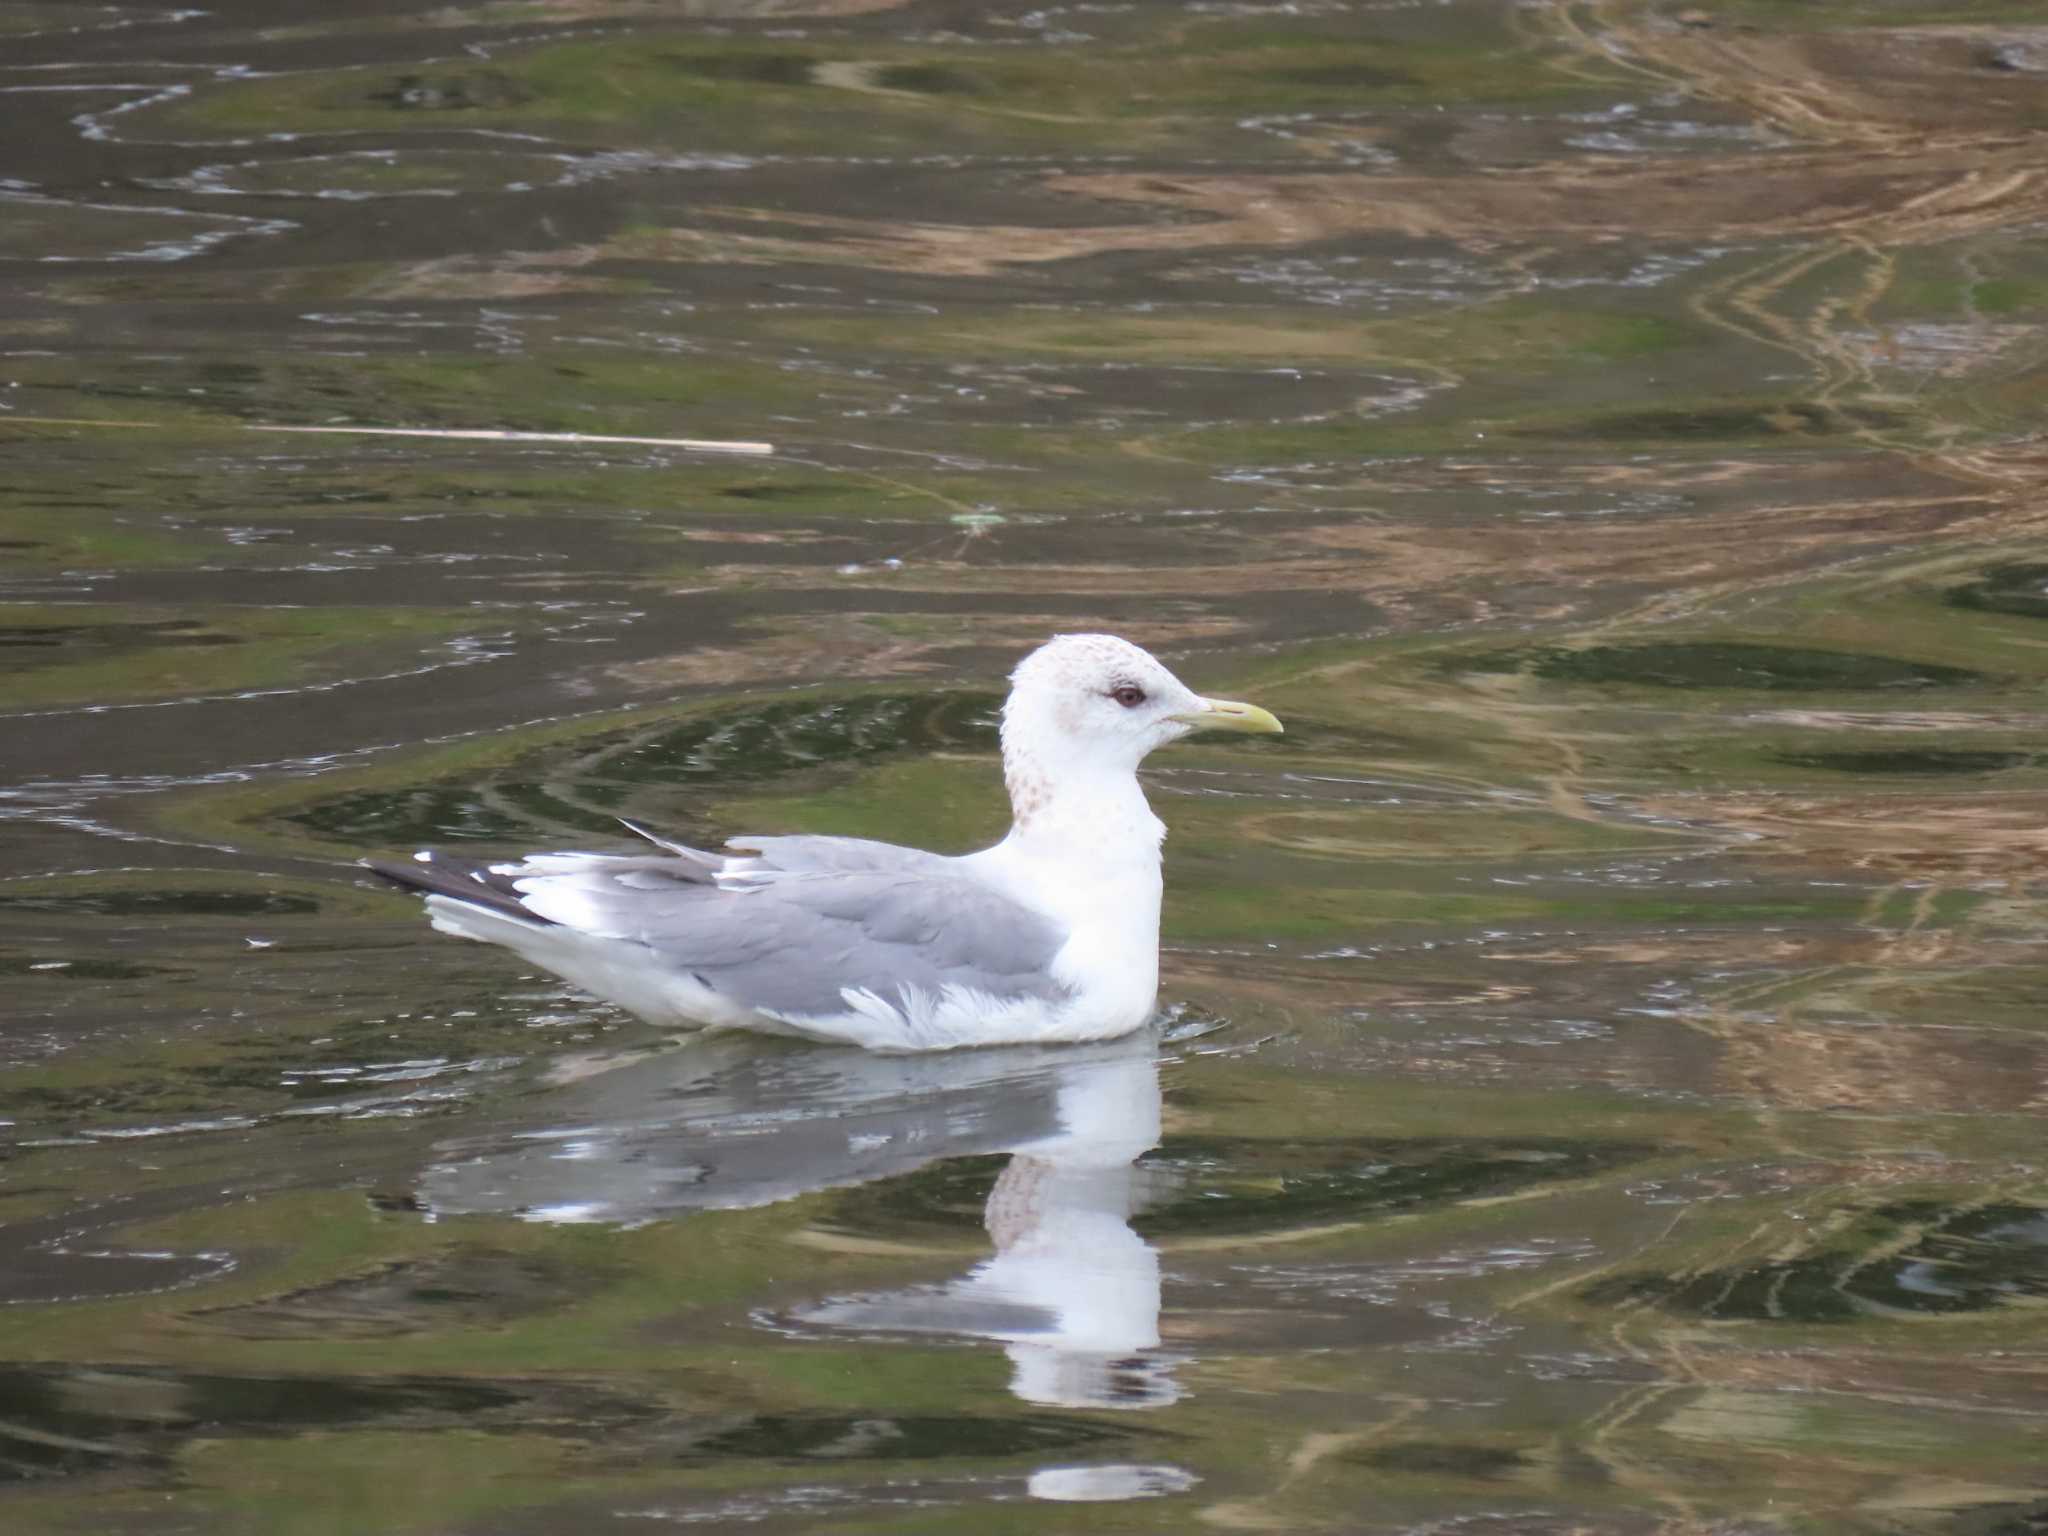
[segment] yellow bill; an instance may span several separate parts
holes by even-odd
[[[1203,698],[1199,709],[1174,717],[1198,729],[1260,734],[1283,734],[1283,724],[1270,712],[1253,704],[1221,699]]]

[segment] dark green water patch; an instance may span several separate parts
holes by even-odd
[[[1896,428],[1908,419],[1896,412],[1801,402],[1743,403],[1682,409],[1633,410],[1604,413],[1568,423],[1532,423],[1508,428],[1513,435],[1551,440],[1562,438],[1608,441],[1716,441],[1792,435],[1833,435],[1859,430]]]
[[[2048,1536],[2048,1500],[2016,1512],[2009,1508],[1986,1516],[1980,1514],[1961,1519],[1948,1527],[1959,1536]]]
[[[483,70],[464,73],[402,75],[383,89],[369,94],[368,100],[397,110],[434,112],[491,110],[520,105],[532,100],[535,93],[522,82],[501,71]]]
[[[67,652],[112,650],[149,646],[212,646],[240,644],[240,637],[220,632],[197,620],[164,620],[158,621],[0,626],[0,649],[59,649]]]
[[[157,1380],[178,1380],[191,1423],[258,1432],[316,1428],[393,1419],[448,1416],[466,1421],[472,1415],[517,1404],[520,1394],[505,1388],[475,1381],[283,1376],[270,1377],[202,1376],[175,1378],[164,1372]]]
[[[1881,1305],[1916,1311],[1939,1312],[1980,1310],[2019,1298],[2048,1298],[2048,1209],[1999,1203],[1955,1212],[1930,1203],[1908,1203],[1880,1209],[1878,1216],[1927,1228],[1920,1242],[1887,1263],[1873,1265],[1861,1273],[1853,1289]]]
[[[1171,1173],[1172,1196],[1135,1217],[1132,1226],[1147,1237],[1284,1229],[1503,1195],[1586,1176],[1653,1156],[1656,1149],[1642,1144],[1541,1139],[1521,1141],[1456,1138],[1401,1140],[1371,1138],[1305,1141],[1240,1138],[1170,1138],[1141,1165]]]
[[[190,917],[225,918],[314,914],[321,905],[313,896],[290,892],[177,889],[158,890],[123,890],[54,894],[0,895],[0,911],[65,916],[110,917]]]
[[[109,1423],[102,1417],[68,1410],[60,1397],[61,1369],[0,1371],[0,1485],[97,1473],[125,1465],[160,1463],[164,1453],[106,1438]]]
[[[1525,672],[1551,681],[1664,688],[1787,691],[1856,691],[1954,686],[1984,681],[1984,675],[1969,669],[1873,654],[1800,648],[1746,642],[1674,641],[1578,648],[1523,647],[1449,659],[1448,670],[1497,673]]]
[[[1069,1450],[1127,1439],[1128,1433],[1075,1417],[1034,1416],[992,1417],[962,1415],[894,1417],[818,1414],[761,1416],[695,1443],[689,1455],[784,1460],[918,1460],[1003,1457]]]
[[[481,802],[474,787],[461,784],[431,784],[395,790],[364,790],[325,799],[284,816],[282,820],[335,840],[355,844],[399,845],[429,841],[510,841],[542,829]]]
[[[714,492],[717,497],[754,502],[779,502],[802,501],[821,495],[844,495],[843,487],[834,483],[821,481],[797,482],[780,482],[759,481],[728,485]]]
[[[425,842],[510,842],[574,832],[617,838],[625,835],[615,815],[577,804],[541,784],[523,781],[476,784],[448,781],[391,790],[360,790],[318,801],[279,819],[333,840],[354,845],[408,846]],[[594,799],[605,799],[600,787],[581,786]]]
[[[1492,1445],[1428,1441],[1404,1441],[1370,1447],[1351,1458],[1369,1466],[1386,1470],[1440,1477],[1471,1478],[1495,1478],[1507,1475],[1528,1465],[1528,1459],[1520,1450]]]
[[[362,789],[318,800],[278,818],[328,839],[357,846],[402,846],[424,842],[510,842],[570,832],[622,837],[615,813],[636,786],[710,783],[752,788],[777,775],[826,765],[866,761],[899,752],[924,753],[946,749],[995,750],[998,697],[976,691],[790,700],[585,740],[566,753],[537,753],[518,764],[519,777],[479,783],[443,781],[392,789]]]
[[[1173,1137],[1140,1160],[1140,1168],[1157,1174],[1156,1186],[1169,1192],[1132,1221],[1133,1228],[1147,1236],[1273,1231],[1504,1194],[1588,1175],[1654,1155],[1652,1146],[1607,1142],[1360,1139],[1306,1141]],[[829,1224],[844,1231],[897,1234],[935,1228],[959,1231],[981,1226],[989,1193],[1009,1158],[986,1156],[949,1159],[913,1173],[844,1192],[835,1198]]]
[[[526,781],[506,781],[491,785],[492,802],[510,819],[524,819],[537,826],[573,829],[616,836],[621,831],[616,814],[606,809],[594,809],[545,784]],[[600,808],[614,805],[623,797],[609,785],[585,783],[574,786],[578,794]]]
[[[1600,1304],[1643,1303],[1712,1319],[1825,1323],[1893,1312],[1944,1314],[1983,1311],[2010,1302],[2048,1299],[2048,1209],[2015,1205],[1947,1207],[1931,1202],[1906,1202],[1872,1209],[1848,1234],[1856,1242],[1802,1258],[1726,1268],[1688,1276],[1622,1275],[1600,1280],[1580,1294]]]
[[[883,88],[920,94],[977,96],[988,94],[989,83],[971,72],[941,64],[910,64],[885,67],[876,73],[875,83]]]
[[[1947,604],[1959,608],[2036,618],[2048,618],[2048,563],[2013,563],[1989,568],[1975,581],[1949,590],[1944,597]]]
[[[72,959],[56,956],[30,954],[19,956],[0,956],[0,975],[33,976],[45,979],[83,981],[130,980],[159,975],[178,974],[170,967],[101,959]]]
[[[447,1379],[205,1375],[129,1366],[58,1365],[0,1368],[0,1478],[23,1480],[96,1471],[124,1463],[158,1460],[189,1434],[267,1436],[353,1425],[401,1422],[410,1428],[456,1428],[521,1404],[520,1392],[488,1383]]]
[[[1420,83],[1416,76],[1406,71],[1353,62],[1347,63],[1296,66],[1273,71],[1272,78],[1280,82],[1311,87],[1370,90],[1416,85]]]
[[[1618,1276],[1596,1283],[1583,1293],[1588,1300],[1603,1304],[1652,1302],[1671,1310],[1722,1320],[1783,1320],[1809,1323],[1845,1321],[1858,1315],[1860,1309],[1837,1284],[1836,1261],[1771,1261],[1730,1271],[1713,1271],[1683,1279],[1658,1276]]]
[[[862,761],[899,751],[920,752],[960,748],[995,749],[999,697],[977,692],[878,695],[836,700],[792,700],[692,721],[638,738],[603,754],[590,765],[594,776],[632,781],[712,780],[748,786],[762,777],[826,764]]]
[[[909,1174],[844,1191],[834,1199],[828,1223],[844,1231],[901,1233],[910,1230],[937,1227],[964,1232],[982,1227],[988,1195],[1010,1158],[1004,1154],[950,1158]]]
[[[665,61],[674,63],[682,72],[702,79],[785,86],[803,86],[811,84],[815,60],[807,53],[788,51],[735,51],[685,55],[665,54],[661,56]]]
[[[1849,774],[1926,776],[1987,774],[2028,766],[2038,760],[2033,753],[1989,750],[1900,749],[1894,750],[1837,751],[1775,754],[1772,760],[1789,766]]]
[[[586,1264],[570,1265],[541,1257],[478,1249],[465,1249],[383,1267],[373,1272],[251,1303],[194,1314],[216,1331],[247,1339],[294,1339],[391,1337],[456,1327],[492,1326],[566,1306],[598,1291],[610,1276]]]

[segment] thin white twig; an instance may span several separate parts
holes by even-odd
[[[587,434],[568,432],[540,432],[485,429],[410,429],[349,426],[273,425],[246,424],[248,430],[276,433],[340,434],[537,443],[632,445],[668,447],[694,451],[760,456],[774,454],[773,444],[763,442]]]
[[[656,446],[699,452],[760,456],[775,454],[774,445],[765,442],[483,429],[418,429],[325,425],[282,425],[239,423],[242,430],[272,433],[381,436],[504,442]],[[214,423],[13,416],[0,416],[0,424],[141,428],[206,427]]]

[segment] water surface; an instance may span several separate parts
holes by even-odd
[[[0,1519],[27,1532],[1070,1531],[1085,1516],[1111,1530],[2026,1533],[2048,1518],[2048,1185],[2043,1178],[2048,563],[2041,556],[2048,31],[2022,3],[1125,3],[1043,7],[878,0],[513,0],[161,7],[0,2],[0,850]],[[1139,638],[1199,685],[1273,707],[1286,738],[1162,753],[1146,782],[1170,828],[1163,1020],[1125,1043],[901,1060],[743,1040],[666,1038],[491,951],[442,939],[353,863],[431,842],[476,852],[611,841],[622,815],[689,837],[814,829],[965,849],[1002,828],[992,717],[1007,664],[1050,631],[1099,626]],[[255,428],[347,425],[772,441],[758,459],[648,446],[278,434]]]

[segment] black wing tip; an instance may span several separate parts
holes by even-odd
[[[535,926],[559,926],[527,907],[515,885],[483,863],[469,860],[446,860],[436,857],[404,863],[366,858],[359,865],[396,886],[428,896],[441,896]]]
[[[383,859],[365,858],[358,861],[358,867],[363,868],[394,884],[411,889],[429,889],[432,881],[422,872],[432,867],[424,863],[400,863]]]

